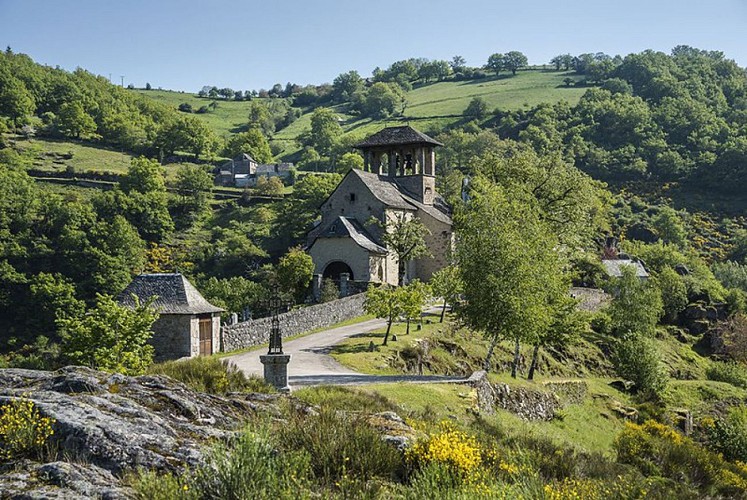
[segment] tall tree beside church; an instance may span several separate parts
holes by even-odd
[[[401,213],[395,214],[383,225],[384,229],[381,239],[387,248],[394,253],[398,260],[398,281],[399,285],[405,285],[407,263],[412,260],[429,255],[428,249],[425,243],[424,237],[430,232],[417,217],[408,218],[405,214]],[[377,225],[382,226],[380,222],[376,221]]]
[[[511,195],[504,188],[477,177],[473,182],[470,202],[456,215],[455,222],[459,237],[456,255],[464,287],[465,304],[460,310],[460,315],[469,326],[484,333],[492,341],[485,362],[486,369],[490,368],[490,359],[497,341],[504,339],[514,342],[514,359],[511,376],[516,377],[521,342],[535,343],[554,321],[554,306],[559,295],[568,292],[563,286],[561,261],[555,250],[557,241],[549,227],[540,220],[534,207]]]

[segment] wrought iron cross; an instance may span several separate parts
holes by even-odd
[[[268,309],[272,316],[271,323],[271,328],[268,354],[283,354],[282,345],[282,338],[280,328],[279,316],[281,308],[287,307],[287,302],[283,301],[280,295],[280,288],[276,282],[272,287],[272,293],[270,298],[262,303]]]

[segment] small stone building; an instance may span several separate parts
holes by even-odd
[[[143,274],[136,276],[118,298],[120,304],[131,307],[135,306],[135,296],[143,303],[156,296],[153,305],[160,315],[152,327],[154,334],[150,342],[154,347],[156,361],[213,354],[220,351],[220,314],[224,310],[209,303],[181,273],[160,273],[158,274]]]
[[[387,221],[397,218],[418,218],[430,232],[425,241],[431,255],[405,264],[405,282],[416,278],[427,282],[433,273],[447,265],[447,256],[453,244],[452,223],[447,206],[435,191],[435,149],[440,143],[409,126],[387,127],[356,146],[364,155],[364,171],[351,169],[321,207],[322,216],[320,224],[308,234],[307,249],[315,264],[315,274],[338,281],[345,275],[353,281],[397,284],[398,266],[397,257],[383,245],[382,236]],[[371,218],[378,220],[380,224],[371,224]]]

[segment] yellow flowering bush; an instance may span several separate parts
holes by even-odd
[[[407,452],[407,459],[411,464],[420,465],[431,463],[437,463],[446,465],[458,471],[467,477],[482,465],[482,451],[475,437],[466,434],[447,422],[441,422],[438,432],[416,442]]]
[[[616,498],[643,499],[648,493],[646,481],[641,484],[626,477],[619,476],[613,481],[607,481],[595,479],[566,479],[561,482],[544,485],[545,500],[604,500]]]
[[[0,459],[7,460],[27,456],[40,451],[47,442],[48,438],[53,435],[52,427],[54,420],[50,418],[41,416],[39,411],[32,401],[26,398],[15,398],[0,408]]]

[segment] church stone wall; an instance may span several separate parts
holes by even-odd
[[[370,278],[370,271],[369,252],[359,246],[350,237],[344,238],[321,238],[317,239],[309,251],[315,266],[314,274],[323,274],[324,270],[330,262],[339,261],[344,262],[352,269],[354,280],[368,281]]]
[[[429,281],[432,275],[449,264],[448,259],[449,253],[453,245],[453,235],[451,226],[434,218],[423,211],[419,210],[418,215],[425,226],[429,229],[430,233],[424,237],[425,243],[432,256],[419,259],[415,262],[416,270],[416,276],[423,281]]]
[[[384,205],[377,199],[373,195],[358,176],[350,175],[345,177],[333,194],[322,207],[323,220],[328,221],[341,216],[353,218],[363,225],[375,240],[380,240],[381,229],[373,225],[366,225],[371,217],[382,221],[384,212]],[[350,194],[355,193],[355,199],[351,201]]]
[[[365,294],[359,294],[329,302],[294,310],[279,316],[282,337],[292,336],[328,326],[360,316],[364,313],[363,308]],[[221,331],[221,351],[225,352],[268,343],[271,329],[271,318],[267,317],[226,326]]]

